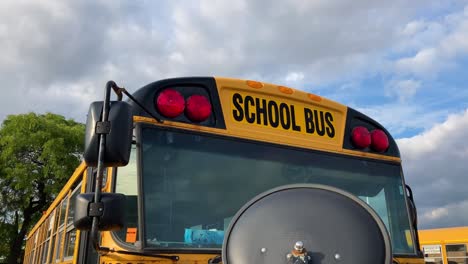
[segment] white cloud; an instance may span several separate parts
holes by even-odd
[[[424,213],[422,216],[423,221],[430,221],[439,220],[443,217],[449,217],[449,212],[448,208],[444,207],[440,208],[437,208]]]
[[[464,10],[446,15],[439,21],[425,21],[417,20],[409,22],[398,34],[401,38],[400,42],[397,46],[396,50],[400,52],[411,52],[414,54],[402,57],[395,62],[395,72],[401,75],[412,75],[421,78],[434,78],[441,72],[449,69],[454,66],[457,62],[458,57],[468,55],[468,5]]]
[[[410,73],[420,77],[432,76],[434,74],[443,67],[444,67],[442,58],[438,50],[434,48],[426,48],[417,52],[417,54],[412,57],[399,59],[396,63],[397,72],[404,74]]]
[[[420,217],[420,223],[424,223],[424,229],[433,228],[447,227],[460,226],[465,226],[468,222],[468,200],[455,203],[449,205],[424,212]]]
[[[402,35],[406,37],[412,37],[413,35],[418,34],[426,28],[426,26],[424,22],[420,20],[416,20],[418,21],[412,21],[405,25],[402,31],[401,32]]]
[[[0,2],[0,81],[3,93],[0,99],[0,120],[6,115],[31,110],[29,103],[44,90],[48,94],[59,87],[67,91],[80,84],[92,84],[95,96],[101,96],[102,87],[108,79],[120,80],[131,91],[148,83],[161,78],[189,75],[217,75],[259,79],[270,82],[293,82],[300,80],[315,85],[355,76],[358,71],[367,71],[370,59],[394,41],[394,21],[410,21],[411,16],[418,6],[418,2],[397,1],[393,3],[367,1],[356,3],[352,1],[315,1],[311,3],[300,1],[221,1],[181,2],[173,1],[143,4],[138,2],[92,1],[75,2],[53,1],[26,1],[9,0]],[[49,98],[43,98],[48,103],[34,110],[41,111],[53,109],[63,113],[69,113],[65,102],[82,102],[80,95],[63,93],[61,98],[55,94]],[[285,80],[284,76],[292,72],[302,73]],[[77,113],[73,118],[80,118],[87,112]],[[372,69],[378,68],[379,62],[373,62]]]
[[[184,62],[177,72],[203,73],[239,77],[258,76],[262,79],[270,82],[285,81],[277,76],[284,76],[291,72],[303,72],[305,77],[304,82],[316,84],[323,84],[355,76],[358,71],[374,71],[379,68],[383,60],[381,51],[396,41],[395,20],[402,24],[408,21],[418,6],[419,1],[408,2],[404,1],[397,1],[391,4],[371,1],[360,2],[326,1],[257,1],[253,2],[241,1],[234,3],[223,1],[202,1],[200,5],[190,4],[176,6],[172,13],[173,29],[173,51],[183,56]]]
[[[400,42],[395,45],[394,49],[399,52],[418,52],[419,50],[437,45],[438,42],[448,34],[450,27],[448,27],[442,23],[435,21],[419,20],[415,20],[408,23],[401,29],[396,34],[400,37]]]
[[[304,74],[301,72],[289,72],[285,78],[285,81],[288,82],[295,82],[302,81],[304,78]]]
[[[394,135],[399,135],[408,130],[430,129],[433,124],[442,121],[450,112],[446,109],[441,109],[437,110],[433,109],[429,110],[417,104],[409,104],[406,102],[395,102],[397,103],[379,104],[373,106],[363,107],[356,106],[355,109],[373,118],[377,121],[382,124]]]
[[[466,135],[468,135],[468,109],[461,113],[449,116],[445,122],[436,125],[425,132],[416,136],[397,140],[402,156],[404,170],[407,181],[413,188],[416,202],[421,216],[420,222],[422,226],[443,226],[448,223],[468,224],[468,217],[460,218],[456,221],[450,221],[460,215],[458,209],[464,208],[468,209],[468,169],[466,163],[468,159],[468,141]]]
[[[394,96],[398,97],[400,102],[404,102],[413,97],[416,93],[421,87],[421,82],[416,80],[410,79],[406,79],[408,80],[397,80],[390,82],[386,90],[388,96]]]
[[[311,1],[292,0],[288,1],[202,1],[198,2],[170,1],[154,3],[101,1],[67,2],[55,0],[47,1],[23,1],[9,0],[0,2],[0,82],[3,93],[0,99],[0,120],[7,114],[23,112],[31,109],[28,105],[40,91],[51,91],[60,87],[65,91],[82,84],[94,90],[86,96],[94,95],[96,99],[102,97],[102,88],[107,80],[112,79],[132,91],[148,83],[162,78],[201,75],[216,75],[255,79],[309,90],[328,89],[332,83],[341,86],[349,82],[360,86],[360,80],[370,77],[384,75],[382,79],[399,80],[390,95],[402,101],[408,101],[423,88],[418,78],[410,76],[392,76],[395,68],[387,53],[398,45],[402,53],[412,50],[422,52],[416,61],[430,69],[435,59],[421,51],[434,49],[435,58],[456,43],[460,52],[465,43],[462,27],[466,16],[459,11],[435,23],[419,17],[420,12],[433,7],[425,1],[331,1],[327,0]],[[63,93],[64,97],[53,96],[37,110],[54,109],[62,113],[70,112],[65,105],[84,101],[76,95]],[[403,73],[418,72],[413,57],[409,56],[400,61]],[[421,113],[412,106],[403,106],[396,113]],[[73,118],[82,118],[86,113],[87,104],[75,112]],[[350,97],[359,95],[363,88],[357,87],[354,93],[342,94]],[[427,126],[426,121],[413,124],[408,123],[405,127]],[[385,91],[384,87],[372,87],[382,95]],[[384,119],[393,119],[390,114],[379,112]],[[449,25],[461,30],[446,31]],[[392,122],[398,127],[399,119]],[[400,104],[386,103],[392,107]],[[431,116],[441,116],[439,111]],[[437,7],[454,5],[448,3]],[[432,119],[424,115],[424,120]]]
[[[210,20],[215,20],[221,22],[216,24],[216,26],[223,28],[229,27],[233,24],[231,20],[238,18],[238,16],[243,14],[247,14],[248,10],[248,3],[244,0],[233,1],[213,0],[202,0],[199,5],[200,11],[200,16],[206,18]]]

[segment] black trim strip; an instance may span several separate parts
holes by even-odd
[[[137,182],[138,194],[137,198],[138,216],[139,217],[138,222],[138,238],[140,242],[140,246],[139,251],[143,250],[146,246],[145,227],[144,219],[145,215],[144,214],[144,203],[143,194],[143,188],[144,184],[142,175],[143,171],[141,147],[141,136],[142,124],[138,122],[135,126],[136,148],[136,154],[137,176]]]

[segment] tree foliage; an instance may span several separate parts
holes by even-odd
[[[0,234],[3,239],[0,242],[0,256],[5,256],[8,263],[21,263],[23,243],[27,231],[48,207],[80,162],[83,149],[84,125],[71,120],[67,120],[62,116],[49,113],[40,115],[33,113],[7,116],[0,129],[0,205]]]

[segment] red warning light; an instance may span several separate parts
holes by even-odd
[[[174,118],[182,114],[185,108],[185,102],[184,98],[178,91],[171,89],[166,89],[160,93],[156,100],[156,105],[159,112],[164,116],[170,118]]]
[[[192,95],[187,99],[186,108],[186,114],[189,119],[195,122],[201,122],[207,119],[211,114],[211,104],[209,100],[209,99],[202,95]]]
[[[379,129],[376,129],[371,132],[371,141],[372,141],[371,145],[372,149],[378,152],[383,152],[387,150],[389,146],[389,141],[387,136],[384,131]]]
[[[366,127],[360,126],[353,128],[351,139],[353,144],[356,148],[363,149],[369,147],[371,143],[371,135],[369,131]]]

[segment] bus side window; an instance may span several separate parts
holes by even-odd
[[[44,223],[43,225],[44,231],[44,243],[42,256],[41,263],[45,264],[46,262],[47,264],[47,259],[50,249],[51,228],[52,221],[53,217],[53,215],[50,215]]]
[[[465,244],[452,244],[450,245],[446,245],[447,258],[448,264],[464,264],[468,263],[468,261],[467,248]]]
[[[76,186],[71,195],[70,201],[69,202],[67,218],[66,223],[66,231],[64,249],[64,260],[68,260],[73,258],[76,242],[76,230],[73,225],[74,209],[76,196],[80,193],[81,187],[81,183]]]
[[[52,213],[50,217],[51,217],[49,225],[50,230],[51,234],[50,251],[48,255],[46,263],[51,263],[54,252],[56,239],[56,226],[58,214],[58,210],[56,207]]]
[[[55,262],[53,263],[57,263],[61,262],[61,253],[63,249],[62,244],[63,246],[64,226],[66,211],[68,204],[69,195],[67,195],[62,201],[60,205],[57,209],[58,209],[59,216],[57,218],[58,222],[57,225],[58,225],[55,237],[56,239],[55,244],[56,242],[55,249]]]

